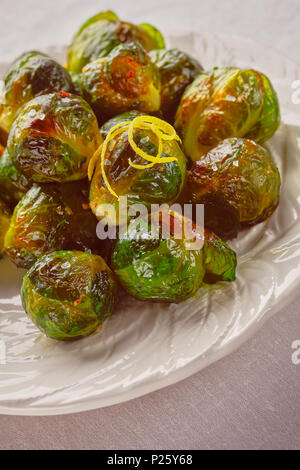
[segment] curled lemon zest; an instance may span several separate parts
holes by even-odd
[[[90,161],[88,171],[88,177],[91,181],[99,155],[100,157],[101,171],[104,182],[109,192],[119,200],[119,197],[112,188],[105,173],[105,156],[109,143],[118,135],[126,131],[128,135],[128,141],[131,147],[137,155],[141,156],[148,163],[144,164],[136,164],[129,158],[129,165],[136,169],[140,169],[141,170],[152,167],[156,164],[166,163],[174,161],[178,161],[177,157],[162,157],[163,149],[163,142],[175,140],[181,143],[181,140],[172,126],[166,122],[153,116],[139,116],[131,121],[125,121],[117,124],[110,129],[104,141],[95,153]],[[150,130],[157,137],[158,143],[158,148],[157,155],[155,156],[150,155],[141,149],[134,140],[134,130]]]

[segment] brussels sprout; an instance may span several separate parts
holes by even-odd
[[[176,115],[175,126],[179,134],[183,139],[183,146],[187,155],[195,161],[212,148],[218,145],[222,140],[232,137],[244,137],[255,138],[258,142],[263,143],[275,133],[280,123],[280,114],[277,96],[269,80],[262,74],[254,70],[243,70],[236,68],[231,67],[227,68],[215,68],[210,72],[200,74],[186,90],[182,98]]]
[[[8,152],[6,148],[3,153],[0,157],[0,189],[1,197],[12,209],[26,193],[31,186],[31,184],[24,175],[19,172],[13,164]]]
[[[9,136],[7,148],[14,164],[19,171],[30,180],[37,182],[67,182],[82,179],[87,176],[87,170],[89,161],[101,142],[97,120],[89,105],[80,97],[62,92],[45,95],[35,98],[23,107],[12,127]]]
[[[100,58],[85,66],[80,77],[81,94],[92,107],[97,117],[99,122],[103,123],[110,118],[131,109],[136,109],[145,112],[150,112],[157,111],[160,107],[160,78],[158,69],[151,61],[146,51],[139,44],[130,43],[119,46],[112,50],[110,54],[105,58]]]
[[[123,288],[131,295],[141,300],[148,300],[162,302],[180,302],[187,299],[195,294],[203,282],[215,282],[219,280],[231,281],[235,279],[236,256],[234,252],[219,239],[215,235],[205,232],[203,247],[198,249],[190,249],[191,240],[184,237],[179,238],[175,236],[176,226],[179,220],[181,232],[184,221],[182,215],[170,212],[170,238],[162,238],[164,218],[160,218],[159,237],[154,236],[155,231],[151,230],[147,220],[130,223],[128,229],[116,243],[112,255],[112,265]]]
[[[171,161],[154,163],[149,165],[132,147],[128,139],[128,131],[124,129],[124,131],[112,137],[107,146],[104,157],[104,168],[111,190],[103,178],[102,158],[97,159],[96,166],[90,189],[90,206],[95,215],[101,220],[101,214],[99,217],[99,206],[106,204],[111,204],[115,207],[116,221],[108,218],[107,222],[111,225],[118,224],[119,212],[118,196],[127,196],[127,203],[129,207],[133,204],[143,204],[148,207],[152,204],[172,203],[177,200],[182,190],[186,173],[186,159],[175,137],[171,140],[163,141],[161,158],[166,158]],[[138,148],[151,157],[156,156],[158,152],[157,143],[157,137],[150,127],[142,129],[138,127],[134,129],[134,141]],[[104,133],[118,121],[120,123],[137,119],[135,111],[116,118],[106,123]],[[146,119],[156,119],[150,116],[140,116]],[[140,168],[133,167],[131,164],[140,166]],[[156,120],[163,123],[161,120]]]
[[[173,49],[155,50],[149,53],[152,60],[157,66],[161,75],[161,108],[164,119],[173,124],[176,112],[181,98],[186,88],[196,77],[203,70],[201,66],[197,61],[187,54],[177,49]]]
[[[63,67],[50,57],[42,53],[34,51],[30,51],[23,54],[11,65],[4,79],[4,86],[0,95],[0,126],[4,132],[8,134],[13,123],[22,106],[33,98],[37,96],[57,91],[73,92],[73,87],[72,82],[68,72]]]
[[[205,219],[206,226],[222,235],[223,231],[223,226],[227,227],[228,207],[231,207],[238,218],[239,225],[244,226],[252,225],[265,220],[273,213],[279,203],[280,183],[280,174],[268,151],[251,140],[233,138],[224,140],[219,146],[212,150],[194,164],[189,172],[182,198],[184,202],[203,204],[208,204],[212,207],[218,206],[225,209],[213,212],[208,220]]]
[[[67,183],[63,185],[47,184],[39,186],[34,185],[15,208],[10,227],[6,237],[5,243],[7,254],[18,267],[29,268],[41,256],[57,250],[77,250],[99,254],[106,258],[109,254],[109,240],[104,242],[98,239],[96,233],[97,220],[89,209],[88,200],[88,184],[86,180],[74,183]]]
[[[120,21],[117,15],[110,11],[106,11],[98,14],[86,21],[79,30],[74,37],[68,51],[68,69],[73,72],[80,72],[85,65],[99,58],[106,57],[114,48],[122,43],[135,42],[140,44],[148,51],[155,49],[159,49],[164,47],[164,41],[160,32],[154,27],[148,24],[143,24],[139,26]]]
[[[10,220],[10,215],[9,210],[5,203],[4,202],[0,200],[0,257],[2,256],[5,250],[4,246],[4,242],[5,236],[9,228]]]
[[[77,251],[60,251],[41,257],[29,271],[24,278],[21,293],[22,303],[27,314],[36,326],[49,337],[56,340],[70,340],[79,339],[90,334],[96,330],[111,313],[114,301],[116,286],[112,272],[101,257],[94,255]]]

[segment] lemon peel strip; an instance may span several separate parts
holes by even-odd
[[[133,163],[131,159],[128,160],[130,166],[141,170],[152,167],[156,164],[166,163],[174,161],[178,161],[177,157],[161,157],[163,150],[163,141],[170,141],[174,140],[181,143],[181,140],[172,126],[166,122],[153,116],[139,116],[131,121],[125,121],[117,124],[111,128],[104,141],[94,154],[90,161],[88,169],[88,177],[91,181],[99,155],[100,155],[101,172],[105,185],[111,194],[119,200],[119,197],[112,188],[105,173],[105,156],[108,145],[116,136],[126,131],[128,135],[128,141],[131,147],[137,155],[141,156],[144,160],[150,162],[147,164],[139,164]],[[158,148],[157,155],[155,156],[150,155],[143,151],[134,141],[134,130],[151,130],[158,139]]]

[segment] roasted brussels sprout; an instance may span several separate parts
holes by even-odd
[[[83,181],[58,185],[54,184],[34,185],[15,208],[10,227],[6,237],[5,243],[7,254],[18,267],[29,268],[41,256],[57,250],[77,250],[99,254],[105,258],[109,256],[110,240],[103,241],[98,239],[96,234],[97,220],[89,209],[88,200],[88,181]]]
[[[1,197],[12,209],[26,193],[30,188],[32,184],[28,181],[26,177],[19,172],[13,164],[8,152],[6,148],[3,153],[0,157],[0,191]]]
[[[77,251],[60,251],[41,257],[29,271],[24,278],[21,293],[22,303],[27,314],[38,328],[49,337],[56,340],[70,340],[79,339],[92,333],[111,313],[114,301],[116,286],[113,274],[101,257],[94,255]]]
[[[80,97],[62,92],[45,95],[35,98],[23,107],[12,127],[9,136],[7,148],[15,167],[29,180],[42,183],[47,182],[56,182],[60,183],[82,179],[87,176],[87,170],[89,161],[101,142],[101,138],[96,117],[88,104]]]
[[[86,21],[81,27],[74,37],[68,51],[68,69],[73,72],[80,72],[85,65],[99,58],[105,57],[117,46],[122,43],[134,42],[142,45],[145,50],[159,49],[164,47],[164,40],[160,32],[154,27],[148,24],[142,24],[138,26],[121,21],[116,14],[111,11],[107,11],[98,14]]]
[[[182,234],[182,227],[184,223],[183,217],[178,213],[170,212],[170,237],[164,239],[162,235],[165,222],[164,216],[160,218],[158,233],[150,227],[148,220],[130,223],[128,229],[116,243],[112,255],[112,265],[123,288],[131,295],[141,300],[148,300],[160,302],[173,302],[177,303],[187,299],[195,294],[203,282],[215,282],[219,280],[233,281],[235,277],[236,257],[234,252],[214,235],[205,231],[203,248],[195,249],[190,248],[191,239],[183,237],[178,238],[178,228]],[[160,236],[154,236],[155,232]]]
[[[106,123],[104,133],[108,131],[111,123],[112,127],[108,133],[103,145],[95,155],[90,165],[89,172],[90,178],[95,165],[95,172],[91,182],[90,195],[90,207],[100,221],[103,215],[98,212],[103,204],[111,204],[115,207],[116,220],[107,218],[107,224],[112,225],[118,224],[119,216],[119,196],[127,196],[127,203],[129,207],[133,204],[139,203],[148,207],[152,204],[171,203],[176,201],[182,190],[186,173],[186,159],[180,148],[175,130],[167,123],[151,116],[137,116],[135,111],[114,119],[110,123]],[[158,159],[158,146],[162,152]],[[164,134],[169,140],[163,140]],[[170,132],[167,136],[163,131]]]
[[[98,59],[85,66],[80,77],[81,94],[92,107],[100,123],[104,123],[107,119],[132,109],[150,113],[159,110],[160,106],[160,76],[157,67],[152,63],[148,54],[139,44],[131,43],[123,44],[113,49],[107,57]]]
[[[159,69],[161,77],[161,109],[165,120],[173,124],[176,112],[181,98],[186,88],[201,72],[203,70],[198,61],[197,61],[187,54],[177,49],[172,49],[168,50],[165,49],[161,50],[155,50],[150,52],[150,57]]]
[[[280,123],[280,114],[277,96],[268,78],[264,75],[254,70],[243,70],[236,68],[230,67],[228,68],[215,68],[210,72],[200,74],[186,90],[181,100],[176,116],[175,127],[183,140],[183,147],[187,156],[197,161],[201,156],[227,138],[234,137],[242,137],[254,139],[258,142],[262,143],[269,139],[276,131]]]
[[[37,96],[58,91],[72,92],[73,88],[72,81],[67,70],[50,57],[42,53],[35,51],[31,51],[23,54],[11,65],[4,79],[4,86],[0,95],[0,126],[4,132],[8,134],[13,123],[22,106]]]
[[[5,250],[4,245],[5,236],[9,228],[10,220],[10,214],[9,209],[4,202],[0,200],[0,257],[2,256]]]
[[[229,208],[232,208],[232,220],[238,219],[238,224],[236,228],[255,224],[265,220],[273,213],[279,203],[280,183],[280,175],[268,150],[250,140],[239,138],[225,139],[220,145],[212,150],[195,163],[188,174],[185,188],[182,194],[182,201],[186,203],[195,203],[208,205],[210,217],[205,220],[205,226],[222,236],[224,225],[228,229],[228,220]]]

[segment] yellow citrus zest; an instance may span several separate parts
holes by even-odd
[[[105,157],[107,148],[110,142],[118,135],[126,131],[128,135],[128,141],[131,147],[137,155],[141,156],[149,164],[135,164],[129,158],[128,162],[133,168],[142,170],[153,167],[156,164],[166,163],[178,160],[177,157],[162,157],[163,149],[163,142],[175,140],[181,143],[181,140],[172,126],[166,122],[153,116],[139,116],[131,121],[125,121],[117,124],[111,128],[102,145],[97,150],[90,161],[88,171],[89,180],[91,180],[93,175],[98,158],[100,156],[101,171],[104,182],[109,192],[119,200],[118,196],[113,190],[107,178],[105,171]],[[157,136],[158,144],[158,151],[156,156],[149,155],[140,148],[134,141],[134,130],[149,130]]]

